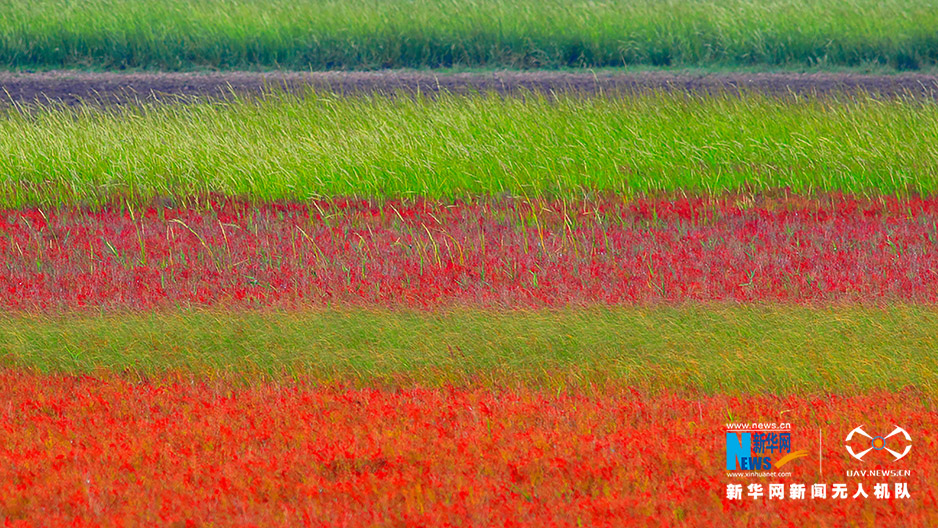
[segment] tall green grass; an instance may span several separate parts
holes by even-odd
[[[895,306],[884,309],[862,308],[743,307],[704,305],[661,308],[574,309],[562,311],[486,311],[466,309],[446,312],[422,312],[348,309],[314,312],[270,313],[191,312],[63,316],[57,318],[11,315],[0,318],[0,365],[50,372],[86,373],[104,369],[150,375],[173,371],[252,378],[294,375],[332,382],[407,384],[529,384],[559,388],[609,384],[630,385],[652,390],[701,390],[709,392],[849,392],[853,390],[916,388],[934,394],[938,389],[938,311],[924,308]]]
[[[277,93],[266,98],[183,105],[157,105],[108,109],[89,106],[74,108],[11,108],[0,114],[0,205],[11,206],[104,201],[120,196],[189,195],[214,192],[265,199],[342,195],[373,197],[439,197],[507,193],[530,196],[580,197],[593,192],[629,193],[682,190],[716,193],[727,190],[790,187],[796,191],[842,191],[860,193],[933,193],[938,190],[938,103],[924,101],[859,98],[773,98],[752,94],[706,97],[683,94],[652,94],[622,98],[531,95],[507,98],[492,95],[419,97],[343,96],[312,92],[305,97]]]
[[[903,70],[938,64],[938,4],[933,0],[582,0],[131,0],[0,0],[0,66],[19,68],[60,67],[187,69],[192,68],[232,68],[365,69],[391,67],[528,67],[653,65],[659,66],[758,65],[783,66],[886,65]]]

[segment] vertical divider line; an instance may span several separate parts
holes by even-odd
[[[819,427],[819,472],[821,477],[823,477],[823,468],[822,463],[823,459],[822,444],[822,429],[823,428]]]

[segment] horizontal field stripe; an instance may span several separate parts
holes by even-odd
[[[435,68],[451,66],[503,68],[708,65],[712,66],[841,67],[912,69],[936,65],[938,49],[932,29],[938,26],[934,5],[927,0],[856,0],[846,3],[829,0],[760,1],[744,0],[674,0],[663,6],[655,0],[566,1],[560,2],[477,0],[399,0],[369,1],[281,0],[230,3],[220,0],[168,0],[142,3],[124,0],[94,0],[77,9],[63,0],[0,3],[0,63],[5,67],[48,67],[177,69],[268,68],[319,69]]]
[[[699,390],[722,393],[774,391],[789,392],[842,392],[913,387],[933,394],[938,388],[938,311],[901,305],[878,309],[848,307],[820,309],[764,306],[689,305],[680,307],[515,311],[472,310],[426,311],[345,309],[309,312],[254,312],[200,311],[118,315],[4,316],[0,323],[0,354],[4,364],[50,372],[87,372],[128,369],[147,375],[175,369],[247,377],[309,376],[316,380],[374,384],[527,384],[552,387],[633,386],[649,390]]]
[[[467,202],[342,200],[259,204],[221,199],[189,203],[155,202],[143,207],[119,203],[102,209],[72,208],[0,211],[0,308],[22,311],[178,309],[191,307],[308,309],[339,305],[427,308],[465,305],[498,308],[672,304],[686,302],[772,302],[820,305],[898,302],[930,305],[938,304],[938,199],[866,199],[838,196],[808,198],[739,195],[710,198],[640,199],[626,201],[615,197],[583,201],[492,199]]]
[[[851,94],[871,94],[882,97],[914,97],[938,99],[938,76],[934,73],[899,73],[885,74],[850,72],[803,73],[793,72],[711,71],[695,69],[637,71],[633,70],[558,71],[540,70],[464,71],[450,69],[426,71],[397,70],[387,71],[293,71],[129,72],[96,71],[0,72],[0,85],[3,89],[0,105],[52,102],[70,105],[89,103],[103,106],[163,102],[193,102],[201,98],[227,99],[235,95],[265,95],[274,88],[303,93],[311,88],[345,95],[362,94],[465,94],[492,92],[507,95],[570,93],[623,97],[651,91],[669,91],[712,94],[760,93],[779,96],[801,95],[809,97],[830,95],[840,97]]]
[[[496,94],[382,97],[309,93],[305,96],[277,93],[260,100],[253,98],[185,105],[149,105],[107,109],[83,106],[65,109],[54,107],[5,109],[0,116],[0,205],[102,203],[123,195],[138,200],[156,196],[216,193],[260,199],[299,199],[328,196],[448,198],[473,195],[548,196],[571,199],[601,193],[633,194],[656,191],[722,192],[729,190],[762,190],[789,187],[796,191],[837,191],[873,194],[933,194],[938,187],[938,105],[933,101],[898,99],[881,100],[866,96],[775,98],[758,94],[705,96],[663,92],[623,98],[533,94],[506,98]]]
[[[90,377],[48,376],[0,368],[0,429],[4,434],[0,457],[1,507],[10,522],[93,525],[106,521],[131,526],[178,524],[206,525],[248,517],[259,526],[374,526],[392,519],[406,526],[450,526],[464,520],[478,526],[615,526],[678,525],[763,526],[810,511],[814,523],[839,526],[845,517],[899,517],[903,526],[933,526],[938,518],[929,492],[938,478],[938,456],[929,438],[938,415],[932,401],[913,391],[801,397],[789,395],[653,395],[625,389],[591,394],[510,389],[416,388],[403,391],[296,384],[289,380],[233,387],[217,380],[195,382],[175,375],[142,381],[115,376]],[[804,455],[778,469],[791,475],[754,480],[733,461],[735,476],[728,476],[725,422],[735,420],[791,423],[790,440],[782,450],[753,441],[751,451],[763,469],[782,461],[787,450]],[[895,464],[888,452],[872,452],[862,462],[849,457],[841,439],[858,424],[874,434],[890,430],[898,422],[912,437],[911,456]],[[834,483],[847,483],[851,497],[861,484],[869,498],[840,500]],[[727,501],[727,484],[742,485],[743,496]],[[768,498],[770,486],[782,486],[786,498]],[[759,482],[761,497],[749,496],[751,482]],[[826,498],[817,498],[814,483],[823,484]],[[788,496],[802,485],[804,500]],[[875,473],[898,472],[899,478],[871,476]],[[847,471],[863,472],[867,477],[844,477]],[[905,440],[889,439],[897,449]],[[890,499],[880,498],[886,484]]]

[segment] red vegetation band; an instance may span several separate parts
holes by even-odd
[[[627,390],[594,394],[548,394],[521,388],[509,391],[474,389],[351,389],[335,386],[260,383],[244,388],[172,378],[140,383],[121,377],[99,378],[37,375],[9,370],[0,372],[0,510],[10,526],[20,520],[49,525],[200,525],[220,519],[244,526],[305,525],[337,526],[462,524],[479,526],[628,525],[765,525],[810,514],[815,525],[840,525],[843,519],[863,519],[872,524],[900,519],[904,525],[935,525],[937,502],[929,484],[938,480],[938,452],[930,433],[938,419],[936,409],[912,391],[845,397],[754,397],[649,395]],[[844,451],[844,435],[858,424],[871,431],[890,431],[897,417],[912,436],[913,453],[902,461],[911,498],[883,500],[726,500],[726,484],[753,481],[726,476],[724,421],[791,422],[792,448],[809,454],[785,466],[792,476],[754,481],[791,483],[846,482],[852,491],[861,480],[869,492],[880,479],[846,477],[846,470],[898,468],[887,459],[855,461]],[[819,470],[818,429],[823,428],[823,475]]]
[[[156,204],[136,210],[116,206],[100,209],[20,210],[0,212],[0,308],[11,310],[52,310],[97,307],[139,309],[197,305],[298,307],[330,303],[423,307],[455,305],[531,307],[600,304],[675,303],[690,301],[753,301],[819,303],[896,301],[931,304],[938,300],[938,198],[902,200],[829,196],[817,199],[684,198],[625,202],[611,198],[580,202],[496,200],[450,204],[419,201],[376,204],[353,200],[260,204],[216,198],[198,209]]]

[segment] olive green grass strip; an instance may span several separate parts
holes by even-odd
[[[559,390],[609,386],[632,387],[650,391],[683,390],[710,393],[815,393],[913,389],[933,395],[938,389],[938,310],[905,306],[882,308],[827,308],[703,305],[695,306],[647,308],[590,308],[555,311],[500,311],[465,309],[434,312],[349,309],[287,313],[202,311],[120,315],[4,316],[0,321],[0,366],[65,373],[130,372],[143,377],[178,372],[252,380],[293,376],[316,381],[392,385],[525,385]]]

